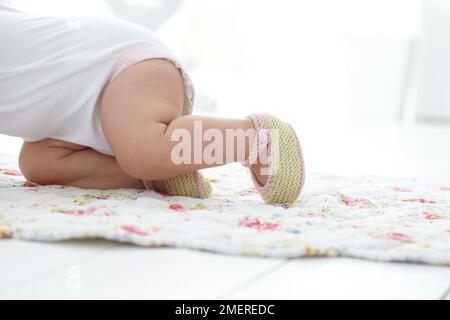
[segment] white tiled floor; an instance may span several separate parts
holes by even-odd
[[[240,257],[177,249],[149,249],[95,240],[58,243],[37,243],[0,240],[0,299],[23,298],[162,298],[254,299],[308,299],[323,298],[392,299],[396,298],[413,299],[450,299],[450,267],[392,263],[383,263],[343,258],[312,258],[288,260]],[[450,147],[450,127],[422,127],[378,130],[367,128],[353,133],[337,131],[327,135],[318,135],[311,131],[305,132],[302,139],[310,170],[350,175],[371,174],[390,176],[412,176],[426,179],[450,181]],[[6,152],[6,145],[0,136],[0,152]]]

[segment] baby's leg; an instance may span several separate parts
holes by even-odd
[[[239,155],[236,151],[232,159],[227,159],[226,146],[226,129],[242,129],[242,134],[249,129],[254,129],[253,122],[248,119],[224,119],[195,116],[181,116],[184,100],[184,91],[182,79],[180,73],[171,63],[164,60],[147,60],[125,70],[109,84],[104,93],[101,106],[102,123],[105,135],[120,165],[127,174],[140,179],[153,180],[159,180],[168,179],[200,169],[216,166],[220,164],[209,164],[204,162],[185,164],[176,164],[171,157],[172,150],[180,141],[172,141],[171,136],[174,131],[178,129],[188,130],[192,139],[192,148],[195,144],[194,138],[202,139],[194,134],[194,126],[197,121],[201,122],[203,130],[214,129],[222,134],[224,141],[221,152],[223,156],[221,164],[245,159],[248,155],[254,137],[247,138],[245,147]],[[200,152],[211,142],[200,141]]]
[[[24,142],[19,159],[19,163],[21,171],[28,180],[43,185],[48,185],[53,184],[74,186],[84,188],[110,189],[123,188],[143,188],[142,181],[132,177],[125,173],[118,164],[114,157],[108,156],[86,147],[63,141],[52,139],[47,139],[37,142],[30,143]]]

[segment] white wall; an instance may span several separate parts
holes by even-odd
[[[162,31],[166,39],[174,39],[172,44],[193,65],[195,79],[200,89],[208,92],[218,100],[221,113],[232,115],[253,108],[264,111],[270,111],[276,108],[278,114],[298,120],[301,124],[328,123],[399,123],[405,97],[405,81],[408,76],[411,44],[417,36],[419,27],[421,0],[301,0],[297,1],[283,0],[276,1],[270,0],[220,1],[196,0],[185,2],[196,5],[185,6],[182,14],[168,23]]]
[[[421,36],[421,58],[417,112],[419,119],[441,122],[450,122],[450,1],[446,0],[429,0],[424,3],[422,35]]]

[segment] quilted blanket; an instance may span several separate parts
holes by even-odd
[[[344,256],[383,261],[398,261],[450,265],[450,184],[431,184],[409,179],[393,179],[370,177],[355,177],[349,178],[318,174],[308,175],[304,191],[297,204],[293,207],[273,206],[263,204],[255,190],[245,169],[237,164],[205,171],[206,175],[211,178],[214,188],[214,196],[206,200],[168,196],[150,191],[126,189],[102,191],[81,189],[64,186],[41,186],[25,181],[14,162],[0,161],[0,238],[11,238],[35,241],[58,241],[77,238],[101,238],[150,247],[176,247],[212,251],[221,253],[284,258],[294,258],[308,256]]]

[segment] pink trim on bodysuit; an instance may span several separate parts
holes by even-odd
[[[115,63],[110,77],[108,83],[115,79],[118,75],[129,67],[143,61],[151,59],[163,59],[169,61],[180,70],[186,91],[185,94],[190,101],[190,112],[194,103],[195,95],[195,90],[191,80],[183,68],[171,52],[163,47],[159,46],[158,47],[147,45],[139,46],[126,49],[119,54],[116,58],[116,63]]]
[[[151,46],[139,46],[126,49],[119,54],[116,58],[116,62],[113,68],[112,74],[109,80],[110,81],[114,80],[119,74],[127,68],[133,65],[146,60],[151,59],[159,59],[157,58],[165,59],[174,60],[171,53],[167,51],[160,47],[156,48]]]

